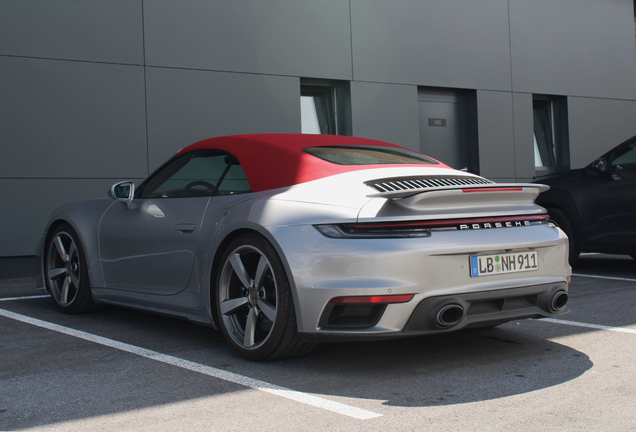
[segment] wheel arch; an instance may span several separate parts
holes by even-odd
[[[553,208],[562,211],[569,219],[577,239],[580,239],[580,217],[578,208],[572,196],[565,191],[557,189],[550,189],[549,191],[542,193],[536,201],[537,204],[547,209],[548,211]]]
[[[265,227],[243,227],[235,230],[227,234],[219,244],[215,252],[210,271],[210,282],[209,291],[210,303],[209,305],[214,328],[219,330],[219,318],[216,311],[216,299],[214,292],[222,257],[228,247],[234,240],[242,235],[249,233],[253,233],[262,237],[273,246],[285,270],[294,305],[297,327],[301,321],[301,312],[292,271],[286,256],[279,243],[271,233]]]
[[[52,232],[61,224],[66,223],[70,225],[78,236],[85,255],[89,272],[89,279],[91,287],[101,287],[105,286],[101,267],[98,242],[99,226],[102,216],[108,208],[118,202],[108,198],[95,198],[68,203],[59,207],[53,212],[48,221],[38,249],[41,256],[39,266],[43,284],[44,282],[44,274],[43,263],[46,246]]]

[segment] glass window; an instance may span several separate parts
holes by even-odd
[[[340,165],[360,165],[383,164],[437,164],[439,163],[421,154],[404,149],[390,147],[374,146],[324,146],[320,147],[310,147],[302,150],[311,155],[332,163]]]
[[[349,82],[332,80],[301,79],[301,95],[300,99],[301,119],[301,132],[309,134],[351,135],[351,127],[350,86]]]
[[[613,155],[610,165],[610,169],[613,170],[636,169],[636,143],[631,143]]]
[[[336,134],[335,123],[334,90],[332,87],[310,86],[303,86],[301,89],[301,107],[302,133],[313,134]]]
[[[153,198],[160,197],[165,198],[209,196],[223,194],[245,193],[251,191],[246,177],[237,159],[233,156],[225,152],[204,150],[190,153],[180,156],[170,161],[148,179],[139,189],[139,198]]]
[[[549,101],[533,101],[533,108],[534,132],[534,143],[535,167],[556,167],[556,157],[554,145],[554,134],[552,110],[552,103]]]
[[[567,98],[555,96],[542,96],[534,95],[533,100],[533,124],[535,170],[539,176],[549,172],[569,169],[569,141],[567,111]]]

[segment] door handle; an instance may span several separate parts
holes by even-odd
[[[195,224],[187,223],[182,223],[184,224],[179,224],[174,227],[174,229],[183,233],[188,233],[193,232],[196,226]]]

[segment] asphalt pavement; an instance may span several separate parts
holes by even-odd
[[[570,290],[569,313],[556,319],[514,321],[489,329],[387,341],[325,344],[306,357],[263,363],[244,361],[225,343],[220,333],[185,321],[117,307],[85,315],[62,315],[47,296],[36,289],[34,279],[0,280],[0,430],[93,431],[127,430],[154,431],[323,431],[580,431],[636,431],[636,261],[626,256],[583,255],[575,267]]]

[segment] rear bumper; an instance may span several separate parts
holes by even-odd
[[[305,340],[314,342],[372,340],[443,333],[465,329],[492,326],[514,320],[533,318],[555,317],[570,312],[565,306],[568,286],[566,282],[559,282],[506,289],[474,292],[462,294],[444,295],[427,298],[418,303],[402,331],[378,333],[374,332],[366,333],[360,331],[353,333],[347,328],[331,329],[323,327],[321,333],[305,333],[300,336]],[[440,323],[439,317],[448,305],[460,307],[462,312],[445,324]]]

